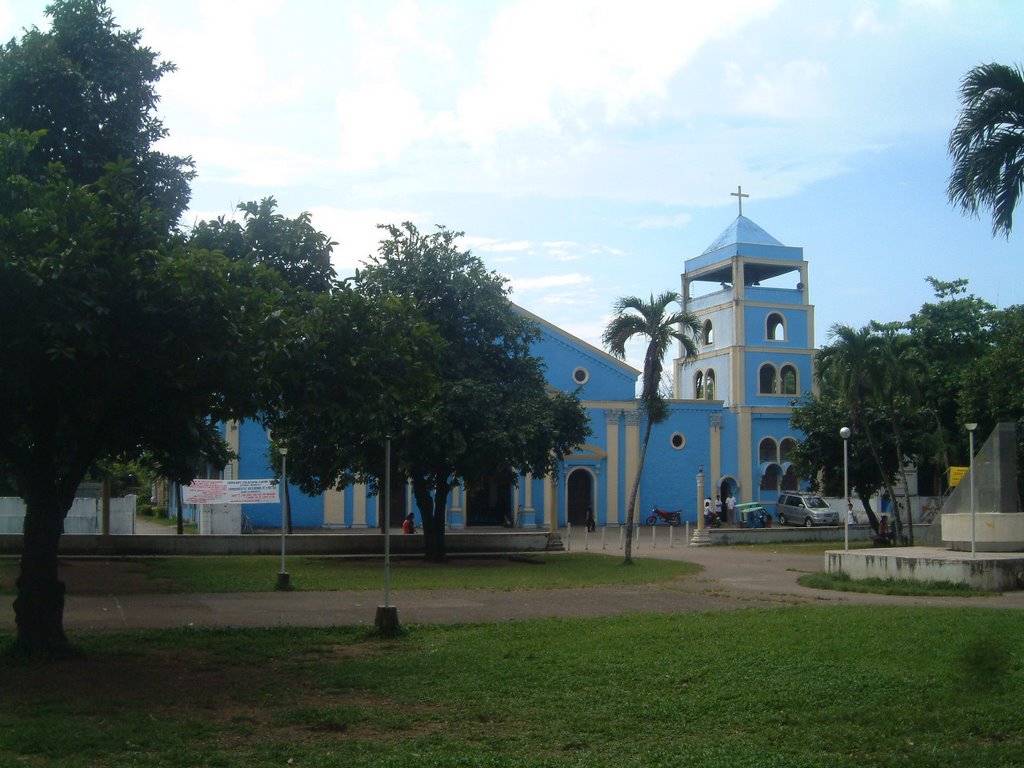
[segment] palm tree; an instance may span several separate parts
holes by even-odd
[[[947,189],[949,199],[967,213],[977,215],[980,208],[991,208],[993,219],[993,236],[1002,233],[1008,238],[1012,227],[1012,216],[1024,186],[1024,72],[1018,67],[991,63],[974,67],[963,78],[960,91],[962,107],[958,123],[951,133],[948,148],[954,162]]]
[[[877,332],[877,351],[880,356],[881,368],[879,372],[878,387],[880,402],[888,416],[899,460],[898,469],[903,485],[908,545],[914,546],[913,521],[909,486],[905,461],[907,441],[903,425],[908,414],[912,416],[916,415],[919,390],[918,383],[925,374],[924,362],[917,353],[917,347],[909,334],[899,333],[895,325],[872,323],[871,328]],[[901,521],[894,497],[894,514],[898,527]]]
[[[681,302],[676,292],[665,292],[657,296],[651,295],[649,302],[634,296],[619,298],[613,309],[613,317],[604,331],[602,340],[609,353],[624,360],[626,343],[637,337],[647,338],[647,346],[644,361],[640,407],[647,417],[636,476],[633,481],[628,503],[625,545],[625,563],[632,564],[631,549],[636,502],[650,436],[654,424],[664,421],[668,413],[663,399],[659,391],[664,357],[673,339],[680,343],[681,356],[687,358],[696,356],[700,327],[696,317],[686,311],[669,311],[669,305]]]
[[[884,380],[883,355],[879,338],[869,326],[856,330],[849,326],[837,323],[829,329],[829,345],[818,351],[815,360],[815,373],[819,386],[829,388],[840,396],[846,402],[852,428],[863,433],[890,498],[895,502],[896,498],[882,460],[878,437],[872,429],[872,421],[867,412],[881,395],[880,383]],[[879,521],[870,510],[866,510],[872,527],[877,533]]]

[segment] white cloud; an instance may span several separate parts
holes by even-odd
[[[422,223],[430,218],[428,213],[387,209],[371,209],[349,210],[325,206],[310,209],[313,226],[339,243],[334,250],[332,261],[340,277],[349,276],[366,261],[368,256],[377,253],[380,241],[388,238],[387,232],[379,228],[379,224],[398,224],[410,220],[422,230],[426,225]]]
[[[677,213],[670,215],[662,215],[645,217],[637,222],[636,227],[639,229],[658,229],[683,227],[693,219],[692,214],[686,213]]]
[[[427,117],[421,107],[418,97],[393,77],[382,73],[378,79],[365,82],[355,88],[344,88],[339,91],[336,102],[336,113],[339,125],[340,170],[350,172],[367,171],[385,162],[390,162],[398,159],[409,145],[429,132]]]
[[[561,275],[552,275],[533,278],[515,278],[510,281],[514,290],[528,291],[533,290],[544,290],[552,288],[583,285],[591,282],[592,278],[581,273],[572,273]]]
[[[225,136],[191,136],[184,134],[175,134],[162,141],[159,146],[162,151],[180,155],[193,155],[198,173],[204,181],[223,181],[257,188],[270,189],[293,185],[307,179],[322,168],[322,162],[314,155],[300,152],[289,144],[275,143],[259,144]]]
[[[671,79],[709,39],[731,32],[775,4],[772,0],[744,0],[695,6],[667,0],[628,3],[597,3],[586,0],[564,0],[555,4],[544,0],[524,0],[499,12],[490,34],[482,43],[483,79],[459,97],[457,124],[465,140],[476,147],[492,143],[499,134],[527,128],[556,133],[562,130],[585,134],[594,123],[637,122],[637,104],[644,104],[655,113],[667,98]]]

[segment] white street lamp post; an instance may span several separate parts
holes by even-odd
[[[284,588],[289,586],[289,575],[286,570],[286,533],[287,529],[286,525],[288,508],[287,477],[287,467],[286,462],[288,451],[286,447],[280,447],[280,452],[282,460],[282,474],[281,487],[283,492],[281,506],[281,549],[280,570],[278,576],[277,584],[278,588]]]
[[[971,549],[972,559],[976,559],[976,524],[975,526],[976,512],[974,478],[974,433],[977,427],[977,423],[968,423],[964,425],[969,433],[969,473],[970,481],[969,485],[971,518]]]
[[[385,479],[384,502],[384,537],[385,557],[384,604],[386,609],[390,609],[390,585],[391,579],[390,556],[390,522],[391,500],[391,440],[390,436],[385,439]]]
[[[847,503],[847,508],[843,511],[845,512],[844,535],[844,549],[849,550],[849,533],[850,503],[848,476],[848,441],[852,431],[849,428],[844,426],[840,431],[840,435],[843,440],[844,468],[844,499]]]

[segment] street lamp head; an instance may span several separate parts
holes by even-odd
[[[967,423],[966,422],[965,427],[969,432],[974,432],[976,429],[978,425],[977,423]]]
[[[849,427],[845,427],[841,428],[839,433],[842,439],[847,440],[851,435],[851,431]]]
[[[288,448],[284,447],[279,447],[279,452],[281,456],[287,456],[288,454]]]

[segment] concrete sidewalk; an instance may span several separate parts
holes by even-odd
[[[727,547],[679,547],[641,550],[636,556],[685,560],[703,565],[705,571],[690,578],[669,584],[542,590],[495,591],[483,590],[420,590],[392,591],[390,603],[397,606],[403,624],[488,622],[546,617],[612,616],[630,613],[723,610],[753,607],[775,607],[798,604],[847,605],[967,606],[981,608],[1024,609],[1024,591],[975,598],[918,598],[824,591],[805,588],[795,582],[801,574],[824,570],[823,557]],[[264,593],[78,596],[68,595],[64,617],[65,629],[74,632],[110,631],[139,628],[373,625],[376,606],[383,603],[382,591],[299,592]],[[14,631],[14,610],[0,611],[0,627]],[[620,550],[597,551],[609,557],[622,557]]]

